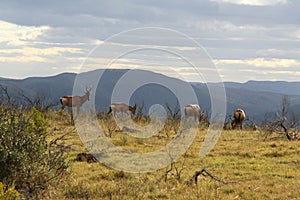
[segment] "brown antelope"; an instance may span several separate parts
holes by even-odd
[[[234,118],[232,122],[231,121],[232,129],[242,129],[242,123],[246,118],[245,112],[241,109],[237,109],[237,111],[236,109],[233,116]]]
[[[184,107],[185,116],[188,117],[194,117],[195,121],[199,121],[200,120],[201,112],[200,106],[197,104],[189,104]]]
[[[132,114],[133,115],[135,115],[136,107],[136,103],[134,106],[130,106],[124,103],[118,102],[114,102],[116,103],[112,103],[109,107],[109,112],[106,114],[110,114],[112,111],[114,116],[115,116],[117,112],[121,112],[123,116],[123,113],[128,113],[129,110]]]
[[[65,107],[76,107],[77,109],[77,115],[78,115],[80,108],[85,101],[89,100],[89,99],[91,88],[90,89],[86,89],[85,95],[81,96],[64,96],[60,98],[60,101],[62,105],[61,108],[61,110],[64,110]]]

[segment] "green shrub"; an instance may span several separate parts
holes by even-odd
[[[47,189],[51,185],[55,186],[65,172],[68,164],[65,161],[63,149],[57,148],[56,141],[48,142],[47,139],[48,134],[47,129],[47,123],[40,112],[34,108],[29,111],[24,110],[10,104],[1,103],[0,108],[0,181],[9,186],[14,186],[17,191],[26,198],[38,198],[42,191]]]
[[[15,200],[19,199],[19,194],[15,189],[11,187],[7,189],[6,189],[5,185],[1,182],[0,183],[0,199],[9,200]]]

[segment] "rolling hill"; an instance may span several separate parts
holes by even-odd
[[[63,73],[55,76],[47,77],[32,77],[20,80],[12,79],[0,78],[0,85],[8,88],[10,95],[16,98],[16,100],[22,102],[20,99],[20,94],[27,94],[25,95],[32,98],[38,93],[42,94],[48,97],[49,101],[59,102],[59,97],[72,94],[73,86],[75,79],[82,81],[82,90],[77,91],[79,95],[84,94],[84,88],[91,85],[90,80],[95,80],[101,75],[96,91],[94,92],[97,111],[107,111],[111,100],[114,88],[123,75],[130,70],[110,69],[108,70],[98,70],[82,73],[78,75],[74,73]],[[249,81],[245,83],[224,82],[227,101],[227,114],[229,115],[237,108],[241,108],[245,110],[248,118],[253,119],[258,122],[263,119],[266,113],[271,112],[277,112],[280,108],[281,102],[284,95],[289,95],[291,102],[291,107],[300,119],[300,82],[281,82],[259,81]],[[155,82],[144,85],[133,92],[130,99],[130,104],[144,105],[144,112],[147,112],[151,105],[158,104],[165,106],[168,104],[171,108],[175,107],[177,102],[176,97],[176,90],[181,91],[187,83],[179,79],[173,78],[160,74],[148,71],[138,70],[134,70],[135,76],[141,80],[145,77],[155,80],[160,80],[169,84],[176,88],[174,92],[168,88],[155,83]],[[207,85],[203,83],[191,83],[197,97],[199,104],[206,113],[210,113],[210,98]],[[135,85],[135,79],[129,79],[123,84],[124,88]],[[213,86],[215,83],[208,83]],[[59,105],[53,108],[58,109]],[[191,103],[198,103],[196,102],[188,102]]]

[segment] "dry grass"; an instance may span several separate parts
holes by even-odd
[[[194,142],[183,157],[176,161],[177,168],[184,168],[179,179],[169,174],[167,181],[164,180],[166,168],[154,172],[142,174],[135,174],[117,171],[109,168],[99,163],[90,163],[73,161],[78,153],[86,151],[69,120],[62,120],[58,113],[52,113],[50,119],[50,128],[54,130],[53,137],[58,137],[66,132],[70,132],[64,139],[64,145],[72,145],[69,157],[71,164],[69,178],[62,183],[57,189],[53,189],[48,192],[46,198],[51,199],[300,199],[300,153],[299,142],[290,142],[283,138],[279,138],[271,141],[263,141],[260,131],[224,131],[218,141],[214,149],[203,159],[197,157],[207,130],[199,130]],[[172,133],[167,135],[164,131],[159,134],[148,139],[140,139],[134,138],[122,132],[115,132],[112,134],[111,141],[125,149],[129,149],[141,152],[150,151],[166,144],[166,142],[172,139]],[[219,178],[227,182],[227,184],[223,184],[212,180],[208,177],[203,177],[198,180],[198,184],[187,185],[185,181],[192,177],[195,171],[201,169],[206,166],[206,169]]]

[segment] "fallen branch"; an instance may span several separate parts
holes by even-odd
[[[72,132],[74,129],[73,130],[68,132],[57,138],[50,141],[50,146],[54,144],[54,145],[57,144],[57,141],[60,141],[64,139],[65,137],[71,133],[72,133]]]
[[[187,184],[191,184],[193,181],[194,179],[196,186],[198,181],[198,176],[202,175],[204,176],[208,176],[212,178],[214,180],[220,182],[224,184],[228,184],[227,183],[220,179],[216,177],[209,172],[204,168],[201,169],[203,170],[197,171],[196,171],[192,177],[187,181],[186,182]]]
[[[285,125],[284,125],[282,121],[281,121],[280,125],[284,130],[286,136],[289,141],[293,140],[292,139],[289,134],[288,131],[288,130]]]

